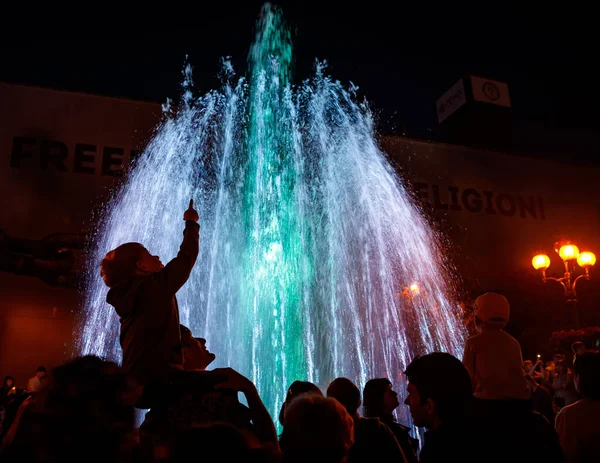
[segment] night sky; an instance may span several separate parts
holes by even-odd
[[[521,153],[573,162],[598,164],[600,109],[598,55],[595,27],[586,26],[584,19],[592,14],[585,11],[513,11],[498,3],[461,10],[451,5],[448,12],[427,8],[418,11],[404,3],[361,2],[357,4],[305,1],[301,2],[279,2],[293,31],[296,82],[310,75],[316,59],[327,59],[331,76],[345,83],[352,82],[360,88],[359,97],[368,99],[377,116],[378,130],[382,133],[396,133],[432,140],[440,140],[434,102],[462,76],[470,73],[508,83],[511,94],[515,150]],[[224,2],[208,7],[200,2],[197,13],[181,9],[147,8],[131,20],[118,14],[103,28],[91,27],[83,33],[62,34],[31,27],[29,34],[6,34],[0,46],[0,80],[104,95],[163,102],[168,97],[177,98],[186,54],[193,67],[197,92],[203,92],[219,86],[220,57],[230,56],[238,73],[245,72],[246,56],[254,35],[254,27],[262,2],[246,1],[241,7],[234,2]]]

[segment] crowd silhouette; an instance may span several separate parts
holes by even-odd
[[[551,362],[523,360],[519,342],[503,330],[510,317],[510,304],[501,294],[485,293],[475,301],[477,333],[467,340],[462,361],[448,353],[434,352],[414,358],[405,368],[406,390],[396,391],[389,378],[371,378],[362,390],[348,378],[335,378],[324,390],[300,378],[290,385],[278,418],[282,430],[279,434],[253,382],[232,368],[206,369],[217,357],[207,349],[207,342],[180,323],[176,294],[189,277],[199,252],[198,215],[191,202],[184,214],[185,227],[178,255],[165,265],[140,243],[126,243],[107,253],[100,265],[100,274],[109,288],[107,299],[121,319],[120,342],[123,352],[122,366],[90,355],[79,357],[50,371],[41,366],[23,389],[17,389],[14,378],[6,376],[1,387],[0,456],[1,461],[32,462],[58,462],[76,460],[111,462],[225,461],[296,462],[501,462],[509,461],[578,462],[600,462],[600,353],[574,343],[572,368],[563,353],[557,353]],[[399,423],[394,415],[403,395],[412,423]],[[135,409],[147,410],[140,428],[135,427]],[[244,394],[246,406],[239,401],[239,394]]]

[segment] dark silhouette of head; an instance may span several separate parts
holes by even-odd
[[[326,393],[327,397],[332,397],[342,404],[348,413],[353,417],[356,415],[361,403],[360,392],[357,386],[350,380],[348,378],[340,377],[331,382],[327,389]]]
[[[354,422],[346,410],[337,400],[313,394],[298,396],[289,403],[285,416],[284,426],[286,439],[286,446],[284,452],[284,461],[299,462],[325,462],[338,463],[344,461],[350,448],[354,442]]]
[[[392,384],[388,378],[378,378],[367,381],[363,391],[363,400],[364,416],[369,417],[382,417],[391,413],[395,407],[392,408],[386,401],[386,394],[388,394],[391,389]]]
[[[65,461],[75,456],[88,455],[87,460],[101,461],[109,461],[117,458],[123,448],[124,436],[133,430],[134,423],[133,392],[122,369],[115,364],[91,355],[77,358],[53,370],[48,379],[48,385],[36,396],[35,411],[35,421],[39,434],[39,451],[50,461]]]
[[[434,422],[449,422],[463,419],[467,410],[473,399],[473,390],[470,375],[460,360],[448,353],[437,352],[415,358],[407,367],[405,373],[409,381],[408,390],[408,395],[405,402],[409,407],[415,425],[432,429]]]
[[[597,352],[585,352],[582,354],[578,355],[574,363],[575,386],[582,397],[592,400],[600,400],[600,353],[596,351]]]
[[[281,407],[278,419],[281,425],[283,425],[286,406],[288,404],[295,398],[299,396],[309,394],[313,394],[321,396],[323,395],[320,389],[314,384],[310,382],[306,381],[299,381],[297,380],[292,383],[288,389],[287,395],[285,400]]]
[[[5,388],[12,388],[14,385],[14,378],[11,376],[5,376],[3,382],[2,387]]]

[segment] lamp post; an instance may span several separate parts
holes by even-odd
[[[563,261],[565,269],[564,275],[559,278],[546,276],[546,271],[550,265],[550,258],[544,254],[539,254],[533,257],[532,262],[534,269],[541,271],[544,283],[550,279],[559,283],[563,286],[565,296],[567,300],[567,304],[571,305],[576,329],[579,329],[579,323],[577,309],[577,299],[576,286],[578,281],[583,278],[589,281],[590,277],[590,269],[596,262],[596,257],[592,252],[586,251],[580,253],[578,248],[575,244],[566,243],[555,249]],[[574,275],[576,262],[586,272],[576,277]]]

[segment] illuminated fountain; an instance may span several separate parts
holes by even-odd
[[[290,82],[292,51],[290,35],[279,12],[267,5],[261,14],[255,43],[250,47],[248,77],[238,79],[226,62],[223,88],[194,99],[190,72],[188,67],[180,109],[160,126],[125,184],[106,207],[90,255],[83,331],[78,343],[80,352],[120,359],[118,318],[105,302],[107,289],[98,275],[98,263],[107,251],[127,241],[139,241],[165,262],[175,256],[182,238],[182,215],[191,197],[195,200],[201,223],[201,252],[190,279],[178,294],[182,322],[208,341],[210,350],[217,354],[216,366],[230,366],[253,379],[272,414],[276,416],[289,385],[296,379],[312,381],[325,388],[332,379],[343,375],[363,386],[369,378],[386,376],[397,382],[402,370],[415,355],[441,349],[461,356],[464,334],[449,298],[449,273],[435,235],[412,202],[397,174],[377,146],[370,110],[355,102],[353,93],[326,75],[323,65],[318,65],[314,77],[295,88]],[[417,281],[419,290],[404,298],[399,291]]]

